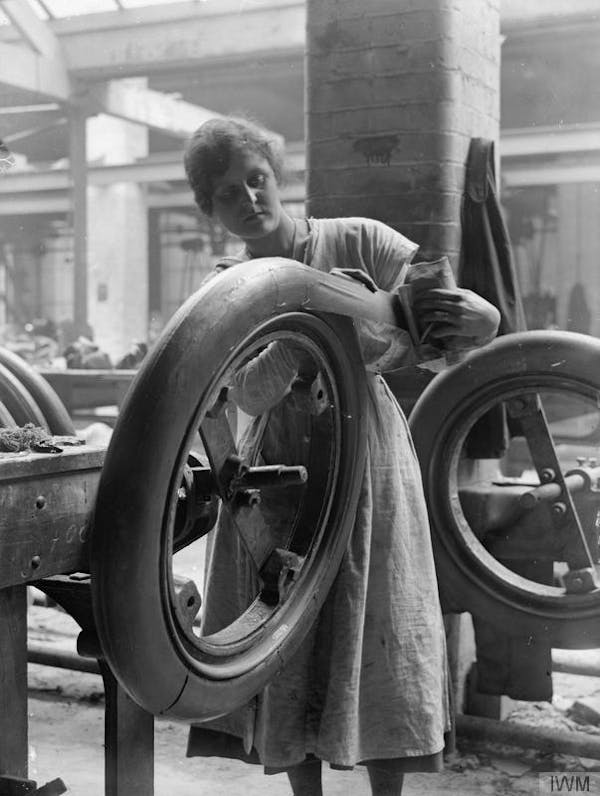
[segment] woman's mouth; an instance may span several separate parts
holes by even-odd
[[[265,215],[264,211],[253,211],[247,215],[244,219],[244,221],[251,221],[261,217]]]

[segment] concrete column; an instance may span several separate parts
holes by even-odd
[[[133,341],[147,339],[148,315],[148,228],[145,187],[141,184],[120,182],[107,185],[91,185],[88,189],[88,318],[98,345],[109,354],[113,362],[125,353]],[[88,162],[101,162],[105,164],[127,163],[148,154],[148,133],[145,127],[104,115],[99,115],[89,119],[87,124]]]
[[[73,230],[73,318],[76,334],[85,334],[88,320],[88,304],[87,300],[88,280],[87,243],[87,208],[86,195],[87,191],[86,134],[86,114],[79,107],[75,106],[69,109],[69,152],[71,191],[71,211]]]
[[[428,259],[447,253],[455,265],[460,246],[460,208],[467,151],[470,137],[499,138],[499,65],[500,55],[499,0],[402,0],[307,0],[307,212],[316,216],[365,216],[378,218],[421,244],[421,255]]]
[[[577,317],[568,317],[573,313],[577,314],[577,306],[571,307],[571,292],[577,283],[584,287],[583,298],[587,307],[582,308],[590,318],[589,333],[598,336],[600,332],[600,317],[595,310],[600,304],[600,278],[595,257],[584,257],[584,252],[597,252],[600,245],[600,184],[591,183],[565,184],[557,185],[558,260],[553,282],[550,287],[557,295],[558,326],[563,329],[572,328],[580,331]]]

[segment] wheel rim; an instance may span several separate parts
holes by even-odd
[[[174,640],[196,671],[213,678],[228,678],[238,676],[260,664],[262,659],[277,647],[283,628],[297,612],[306,610],[312,588],[319,589],[328,578],[324,570],[318,571],[320,561],[327,558],[335,531],[327,524],[339,485],[341,465],[341,420],[331,408],[320,415],[318,426],[330,425],[332,440],[323,441],[322,466],[317,477],[311,472],[310,479],[316,483],[305,487],[294,518],[294,526],[302,525],[311,504],[323,501],[315,526],[313,537],[309,540],[300,572],[283,604],[269,605],[257,594],[248,609],[230,625],[207,636],[191,633],[189,623],[181,622],[171,565],[171,556],[167,553],[163,559],[167,571],[169,587],[166,603]],[[339,406],[340,398],[333,371],[327,361],[326,353],[314,339],[305,335],[327,331],[320,320],[309,316],[288,316],[269,323],[254,335],[252,340],[241,344],[246,358],[275,340],[303,343],[319,363],[319,369],[333,406]],[[165,533],[172,535],[173,521],[176,510],[176,492],[181,481],[182,468],[180,464],[173,482],[172,495],[167,512]],[[234,525],[244,525],[243,512],[232,509],[232,501],[226,501],[220,510],[237,516]],[[234,356],[226,365],[217,383],[221,384],[235,367],[239,357]],[[266,552],[261,538],[254,563],[257,571]],[[207,400],[209,405],[213,403],[221,389],[217,385]],[[209,433],[203,439],[207,456],[211,460]],[[193,426],[200,426],[204,408],[200,407]],[[188,450],[184,444],[180,460],[187,460]],[[244,530],[248,544],[254,542]],[[292,538],[287,546],[294,546]],[[269,331],[275,325],[278,331]]]

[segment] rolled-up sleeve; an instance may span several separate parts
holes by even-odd
[[[229,396],[244,413],[255,417],[279,403],[288,392],[297,374],[298,367],[296,358],[290,349],[283,343],[276,341],[271,343],[256,356],[237,370],[230,386]]]

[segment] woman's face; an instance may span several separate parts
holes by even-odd
[[[214,212],[220,221],[229,231],[245,240],[260,238],[274,231],[279,226],[282,210],[276,177],[268,161],[260,154],[251,150],[237,150],[232,153],[229,168],[225,174],[215,179],[212,199]]]

